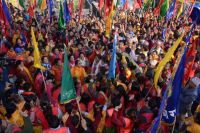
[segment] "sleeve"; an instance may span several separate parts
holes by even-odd
[[[116,126],[123,127],[125,126],[125,122],[119,119],[119,117],[117,115],[117,111],[114,110],[112,117],[112,123],[116,125]]]

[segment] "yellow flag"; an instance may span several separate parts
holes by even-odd
[[[38,48],[38,44],[36,40],[33,28],[32,26],[31,29],[32,42],[34,49],[34,66],[35,68],[39,68],[43,70],[45,70],[45,69],[41,64],[40,53]]]
[[[9,0],[9,3],[13,4],[12,5],[20,10],[22,10],[22,8],[19,4],[18,0]]]
[[[42,12],[45,12],[43,11],[47,8],[46,1],[47,0],[42,0],[41,9]]]
[[[181,6],[179,10],[177,16],[177,20],[183,11],[184,1],[184,0],[181,0]]]
[[[155,89],[157,86],[158,80],[161,73],[164,67],[167,63],[168,62],[169,62],[173,55],[175,51],[179,45],[183,38],[184,34],[183,32],[182,34],[173,45],[170,49],[169,47],[169,49],[165,56],[160,62],[157,67],[155,71],[154,81]]]
[[[112,22],[113,12],[114,4],[114,0],[113,1],[111,7],[111,9],[109,13],[109,15],[106,22],[106,34],[105,32],[106,37],[110,38],[108,37],[110,37],[110,33],[112,26]]]

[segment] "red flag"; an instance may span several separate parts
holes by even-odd
[[[194,39],[196,40],[193,40],[193,42],[187,53],[186,62],[186,64],[184,74],[183,85],[185,86],[187,82],[189,79],[190,78],[194,76],[195,68],[194,70],[194,65],[197,51],[196,48],[197,42],[198,44],[198,39]]]
[[[142,7],[142,1],[140,0],[136,0],[140,7],[141,9]]]
[[[28,11],[30,18],[34,17],[34,10],[33,6],[30,5],[28,9]]]
[[[83,0],[79,0],[79,6],[78,4],[79,10],[79,15],[78,13],[79,17],[79,22],[82,15],[83,4]]]
[[[160,0],[159,4],[158,5],[154,10],[154,12],[153,10],[154,15],[158,15],[160,13],[160,9],[164,1],[165,0]]]
[[[138,9],[142,7],[142,4],[140,0],[134,0],[133,7],[133,11],[136,11],[134,10]]]
[[[128,1],[130,0],[126,0],[126,1],[123,7],[123,10],[127,10],[128,8]]]
[[[2,4],[0,0],[0,23],[2,26],[3,31],[2,29],[2,31],[4,35],[6,35],[8,31],[7,31],[6,27],[9,27],[10,26],[7,20],[3,10],[2,8]]]
[[[70,14],[70,16],[73,16],[74,9],[74,5],[73,0],[70,0],[69,2],[69,6],[68,6]]]
[[[105,0],[104,9],[104,17],[107,17],[108,16],[111,9],[112,4],[112,0]]]
[[[103,6],[104,2],[103,0],[99,0],[98,7],[99,7],[99,11],[101,14]]]

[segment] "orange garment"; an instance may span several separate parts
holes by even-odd
[[[7,120],[12,124],[16,124],[18,127],[22,127],[24,125],[24,121],[22,116],[20,115],[20,111],[18,110],[16,110],[12,115],[10,119]]]
[[[58,66],[54,65],[52,68],[52,70],[54,74],[56,83],[58,83],[58,85],[61,81],[62,71],[62,66]]]
[[[76,67],[72,67],[71,69],[72,77],[76,77],[77,79],[81,80],[82,84],[84,80],[84,79],[87,75],[84,68],[82,67],[74,66]]]
[[[189,131],[191,133],[200,133],[200,125],[194,122],[193,122],[191,126],[187,127],[187,131]]]
[[[14,34],[12,41],[12,42],[15,47],[17,39],[18,38],[21,36],[19,34]]]
[[[7,56],[12,59],[16,58],[17,55],[14,50],[10,50],[7,52]]]
[[[125,125],[127,126],[120,128],[120,133],[130,133],[133,127],[133,122],[128,118],[124,118],[124,120],[126,124]]]

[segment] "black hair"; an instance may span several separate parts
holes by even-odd
[[[17,108],[15,104],[11,102],[9,102],[5,104],[6,112],[6,116],[9,120],[11,118],[13,113],[15,112]]]
[[[80,121],[80,120],[78,115],[74,115],[73,117],[72,115],[72,124],[73,126],[77,127]]]
[[[73,107],[71,103],[67,104],[65,106],[65,110],[68,114],[72,114],[71,113],[73,109]]]
[[[81,95],[81,99],[80,102],[86,104],[84,105],[88,105],[88,104],[90,100],[90,96],[86,93],[85,92]]]
[[[23,88],[25,91],[29,91],[30,87],[31,89],[31,84],[27,82],[23,84]]]
[[[53,128],[57,128],[60,124],[60,122],[57,116],[53,115],[49,115],[51,116],[48,116],[47,120],[50,127]]]
[[[121,102],[119,97],[117,96],[113,98],[112,101],[113,106],[115,107],[119,106]]]

